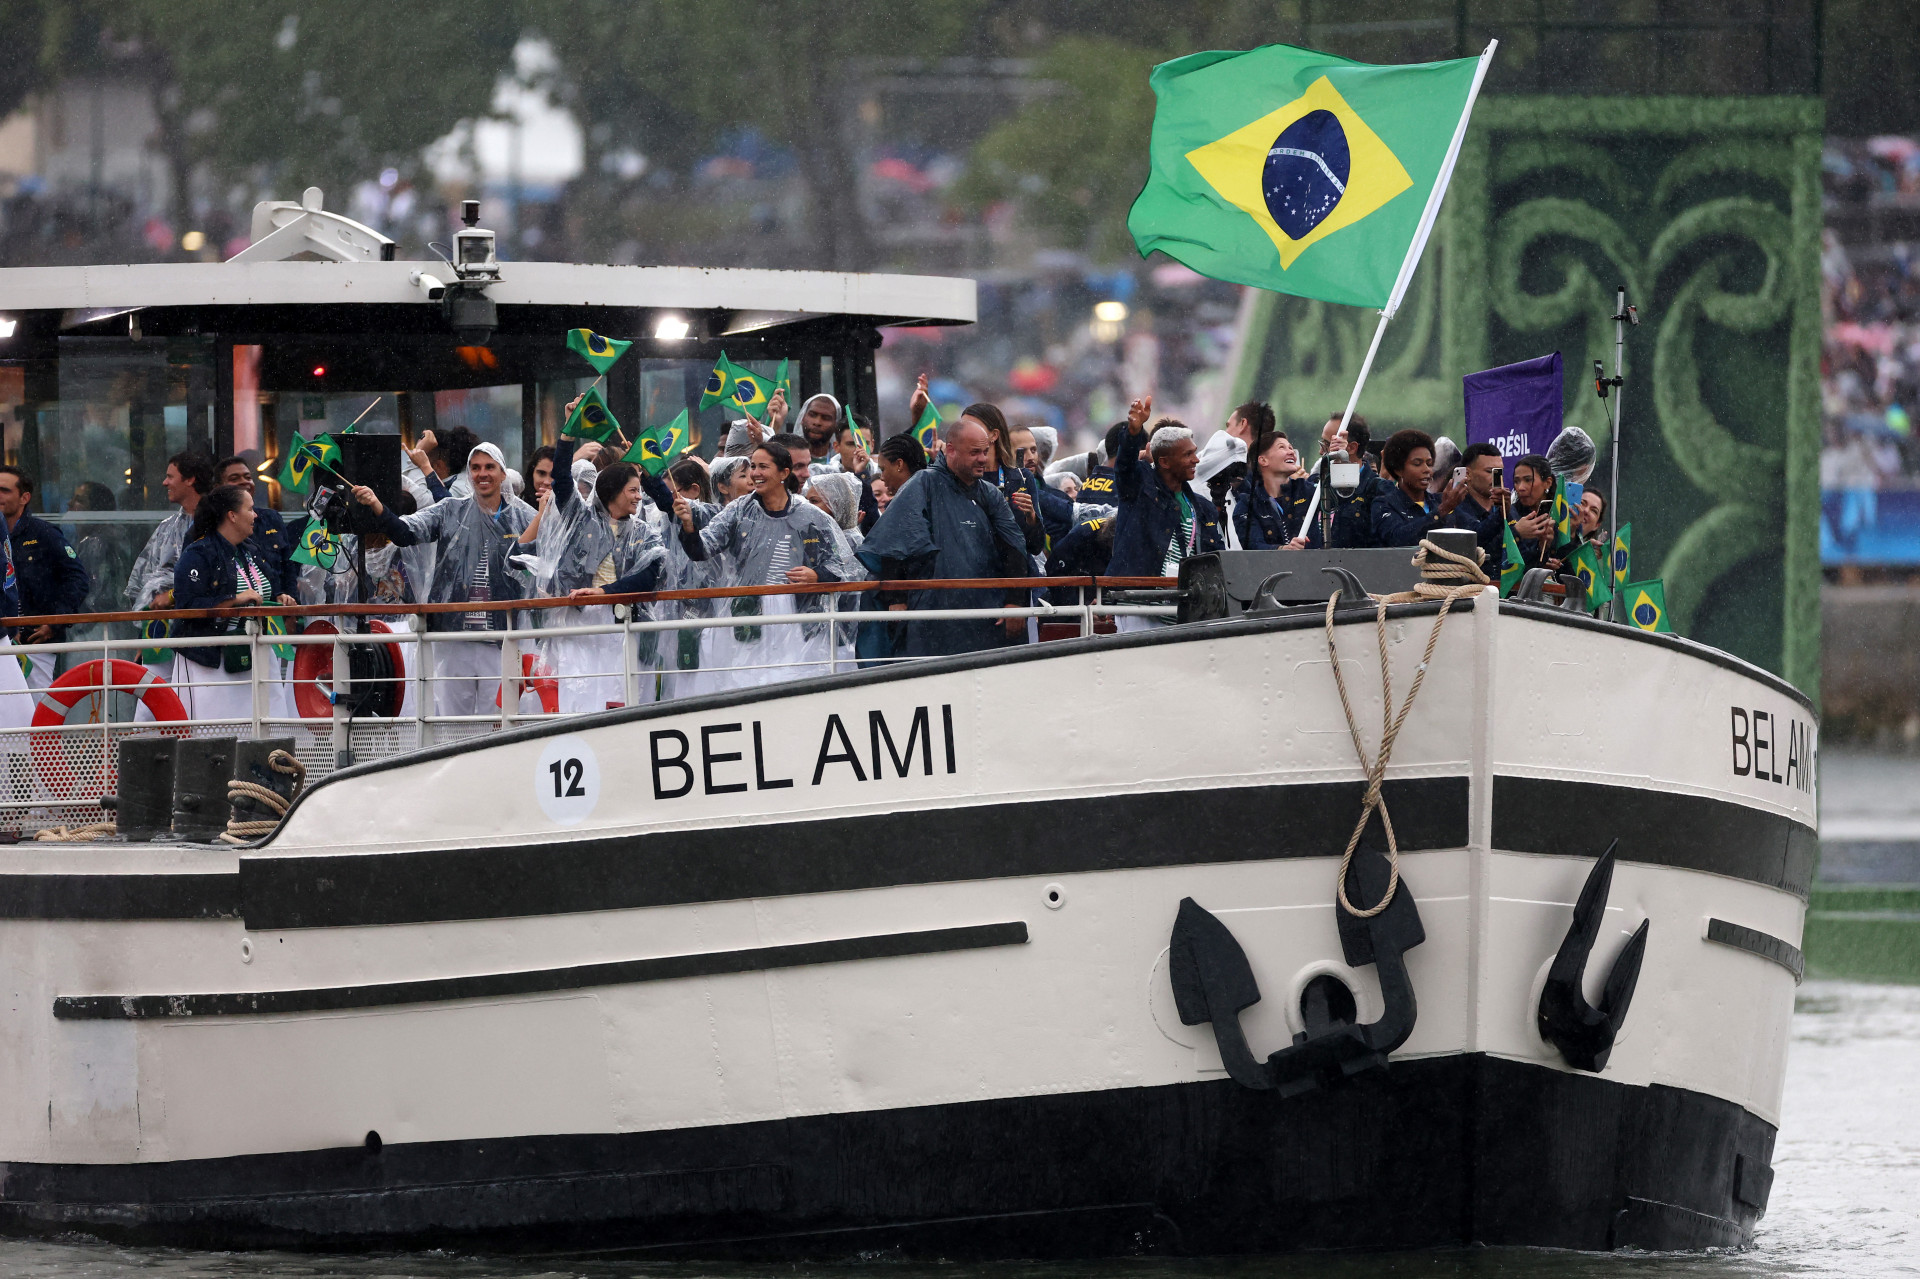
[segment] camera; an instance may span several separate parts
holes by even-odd
[[[445,293],[447,287],[436,277],[423,271],[415,270],[410,275],[409,279],[411,284],[422,292],[428,301],[441,301]]]
[[[489,343],[497,325],[497,307],[484,291],[486,284],[462,280],[446,287],[442,301],[445,316],[457,343],[464,346],[484,346]]]
[[[457,275],[463,280],[478,278],[498,279],[499,273],[494,232],[476,227],[479,216],[479,200],[463,200],[462,219],[465,226],[454,234],[454,251],[452,264]]]
[[[331,534],[338,535],[348,530],[350,495],[345,488],[316,483],[306,507],[310,519],[323,524]]]

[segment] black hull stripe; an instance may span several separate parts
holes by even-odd
[[[1494,776],[1492,845],[1503,850],[1595,858],[1614,837],[1620,839],[1620,860],[1679,867],[1740,878],[1807,897],[1820,849],[1816,830],[1797,821],[1738,803],[1670,792],[1601,784],[1498,775]]]
[[[1756,929],[1716,918],[1709,918],[1706,936],[1708,940],[1746,951],[1777,964],[1791,973],[1797,985],[1802,981],[1804,973],[1804,956],[1800,949],[1782,939]]]
[[[120,1165],[9,1163],[0,1168],[0,1231],[52,1235],[80,1230],[128,1243],[210,1249],[267,1247],[567,1251],[630,1249],[661,1258],[842,1261],[883,1250],[902,1259],[1094,1258],[1147,1251],[1207,1255],[1494,1244],[1599,1250],[1630,1245],[1650,1251],[1746,1243],[1765,1203],[1774,1129],[1734,1103],[1667,1086],[1634,1087],[1591,1075],[1473,1054],[1393,1062],[1329,1090],[1284,1100],[1222,1080],[1063,1093],[646,1132],[497,1138]]]
[[[233,872],[214,873],[118,874],[0,874],[0,919],[57,919],[116,920],[236,918],[241,914],[239,876]]]
[[[528,846],[282,858],[242,857],[238,873],[224,875],[0,875],[0,919],[200,919],[242,916],[248,927],[262,931],[564,914],[944,882],[1337,855],[1347,838],[1364,789],[1358,782],[1285,785],[982,805],[904,814],[798,820],[756,827],[750,842],[735,827],[663,832]],[[1795,821],[1730,802],[1634,788],[1497,776],[1493,796],[1493,847],[1505,850],[1593,859],[1617,835],[1623,860],[1730,876],[1807,896],[1818,849],[1815,831]],[[1385,787],[1402,850],[1461,848],[1467,839],[1468,782],[1457,778],[1390,780]]]
[[[1009,922],[537,970],[351,986],[234,993],[62,996],[54,999],[53,1016],[65,1020],[115,1020],[322,1012],[557,992],[636,983],[762,971],[808,965],[942,953],[1027,943],[1029,930],[1023,921]]]
[[[1355,782],[1142,793],[783,822],[749,828],[719,827],[511,847],[240,860],[241,896],[248,928],[262,931],[575,913],[935,883],[1298,857],[1338,856],[1351,831],[1365,788]],[[1402,850],[1464,847],[1469,783],[1457,778],[1391,780],[1384,787]]]

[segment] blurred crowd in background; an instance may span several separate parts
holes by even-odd
[[[1920,440],[1915,437],[1913,415],[1920,412],[1920,142],[1905,136],[1884,135],[1858,140],[1830,139],[1822,156],[1826,216],[1821,265],[1825,338],[1822,387],[1824,427],[1821,478],[1823,493],[1823,559],[1845,576],[1866,568],[1920,567]]]
[[[884,422],[903,412],[916,373],[929,372],[941,411],[988,399],[1082,450],[1140,393],[1206,432],[1230,409],[1224,384],[1240,291],[1132,253],[1123,217],[1144,176],[1152,65],[1183,52],[1287,41],[1381,63],[1453,56],[1502,36],[1488,93],[1641,92],[1645,67],[1664,67],[1660,93],[1818,93],[1834,133],[1823,158],[1829,237],[1823,257],[1828,562],[1920,565],[1920,500],[1907,535],[1902,503],[1920,463],[1909,416],[1920,409],[1920,342],[1912,245],[1920,245],[1920,145],[1909,135],[1919,74],[1908,57],[1920,10],[1826,0],[1818,40],[1786,39],[1778,48],[1818,48],[1821,60],[1788,72],[1763,59],[1665,58],[1659,23],[1596,44],[1588,27],[1644,20],[1634,0],[1596,0],[1573,26],[1472,0],[1311,0],[1227,5],[1148,0],[1121,9],[1066,0],[790,0],[776,12],[733,0],[417,0],[400,30],[387,9],[299,0],[11,0],[0,55],[0,266],[223,259],[247,243],[252,203],[322,186],[328,204],[391,235],[409,259],[448,237],[460,198],[477,195],[504,259],[962,273],[980,281],[980,323],[964,330],[889,332],[879,365]],[[1791,16],[1744,19],[1780,38],[1803,32]],[[408,32],[449,33],[442,49]]]

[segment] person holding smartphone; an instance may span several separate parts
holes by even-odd
[[[1504,477],[1504,459],[1495,446],[1485,442],[1469,444],[1462,456],[1463,465],[1456,468],[1455,482],[1462,488],[1462,496],[1453,513],[1452,527],[1470,529],[1476,533],[1479,545],[1486,551],[1489,571],[1496,571],[1503,562],[1506,511],[1513,495],[1500,483]]]

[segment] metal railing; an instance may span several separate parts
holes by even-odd
[[[1168,578],[1016,578],[716,588],[595,597],[583,605],[633,609],[627,616],[590,624],[558,611],[583,606],[566,598],[419,605],[341,604],[101,613],[7,619],[19,634],[41,625],[234,619],[245,627],[232,635],[168,638],[102,638],[12,646],[9,654],[58,671],[48,686],[0,692],[0,832],[29,833],[46,827],[112,820],[100,799],[117,787],[117,743],[134,734],[288,738],[313,779],[344,765],[526,723],[734,688],[920,659],[856,655],[855,638],[862,626],[1029,618],[1080,637],[1098,633],[1107,618],[1174,616],[1173,605],[1108,602],[1107,591],[1171,588]],[[1031,603],[1020,606],[883,611],[849,609],[848,599],[871,591],[980,590],[1027,591]],[[698,665],[683,666],[680,641],[656,640],[652,658],[640,657],[641,637],[798,626],[814,631],[805,645],[700,642]],[[174,654],[142,662],[144,649],[247,651],[245,671],[198,667],[176,685]],[[823,596],[821,610],[733,615],[731,601],[758,596]],[[505,614],[502,630],[427,630],[426,618],[447,614]],[[601,705],[563,710],[569,680],[618,690]],[[498,659],[447,670],[450,645],[497,645]],[[699,602],[723,615],[653,618],[634,606]],[[468,706],[476,683],[486,710],[448,710],[447,691],[456,682],[466,685]],[[384,631],[344,629],[348,617],[402,623]],[[1032,594],[1044,590],[1079,593],[1079,602],[1059,605]],[[368,662],[364,652],[386,647],[397,663]],[[266,620],[276,616],[291,634],[268,633]],[[210,700],[226,712],[195,714]],[[609,637],[599,652],[579,643]],[[329,627],[298,633],[318,620]]]

